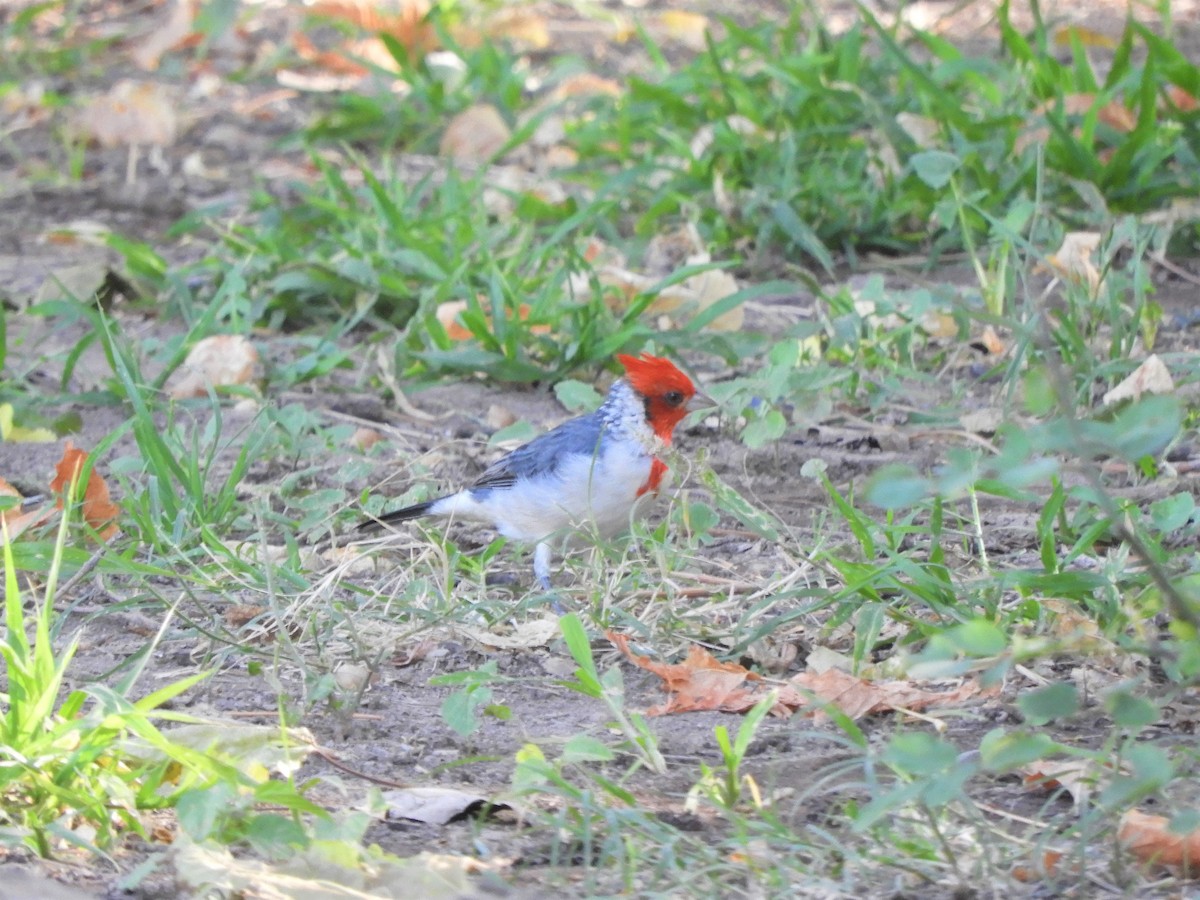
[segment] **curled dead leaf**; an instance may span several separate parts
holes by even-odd
[[[96,531],[101,539],[106,541],[118,531],[115,521],[121,509],[111,502],[108,485],[93,467],[82,495],[81,513],[85,522]],[[87,452],[74,447],[71,441],[67,441],[62,457],[56,465],[56,475],[50,486],[51,491],[59,496],[56,506],[62,510],[66,492],[77,482],[88,459]]]
[[[169,394],[176,399],[206,396],[209,389],[250,383],[259,360],[258,352],[247,338],[239,335],[216,335],[201,340],[191,349],[182,365],[169,382]]]
[[[1175,392],[1175,385],[1169,371],[1157,354],[1151,354],[1135,370],[1112,389],[1104,394],[1102,401],[1105,406],[1127,399],[1136,400],[1144,394],[1171,394]]]
[[[441,155],[455,160],[472,163],[487,163],[497,156],[511,138],[511,131],[497,109],[489,104],[475,104],[454,117],[447,126],[439,146]]]
[[[1074,282],[1087,285],[1092,296],[1096,295],[1102,282],[1101,274],[1094,260],[1094,255],[1100,246],[1101,236],[1100,232],[1069,232],[1064,237],[1060,248],[1047,258],[1047,263],[1059,276]]]
[[[383,439],[383,435],[375,429],[364,427],[358,427],[351,437],[350,441],[351,445],[360,450],[367,450]]]
[[[1146,814],[1138,810],[1131,810],[1123,814],[1118,832],[1119,842],[1142,863],[1151,866],[1162,866],[1181,871],[1184,877],[1191,877],[1200,872],[1200,828],[1181,835],[1170,830],[1170,820],[1166,817]]]

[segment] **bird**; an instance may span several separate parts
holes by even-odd
[[[368,530],[429,516],[488,523],[503,537],[534,545],[534,576],[540,588],[551,592],[552,539],[567,533],[573,537],[592,528],[599,537],[609,537],[623,530],[644,504],[659,494],[669,470],[661,455],[671,444],[675,428],[690,412],[712,406],[713,402],[696,388],[691,379],[670,360],[643,352],[640,356],[617,355],[626,373],[614,382],[601,406],[591,413],[571,419],[515,449],[489,466],[473,483],[457,491],[362,521],[359,530]]]

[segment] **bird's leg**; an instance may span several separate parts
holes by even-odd
[[[551,592],[550,570],[552,559],[552,548],[548,542],[542,541],[536,545],[534,553],[534,571],[535,577],[540,587],[547,592]]]

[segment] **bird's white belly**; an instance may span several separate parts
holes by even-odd
[[[496,524],[501,535],[523,541],[538,541],[560,531],[571,529],[595,530],[602,536],[611,536],[627,527],[635,506],[650,499],[653,495],[638,496],[638,492],[649,480],[652,460],[648,455],[620,446],[609,446],[601,456],[576,455],[564,460],[554,472],[519,481],[512,488],[495,490],[479,501],[479,505]]]

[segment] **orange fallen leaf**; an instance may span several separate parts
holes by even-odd
[[[634,664],[661,677],[671,695],[665,704],[647,710],[647,715],[659,715],[678,712],[718,710],[732,712],[746,712],[766,693],[744,687],[746,682],[762,681],[761,677],[734,663],[721,663],[703,648],[693,645],[685,662],[676,664],[660,663],[635,653],[629,648],[627,636],[608,631],[608,639]]]
[[[1159,865],[1182,870],[1185,878],[1200,873],[1200,828],[1185,834],[1178,834],[1169,830],[1169,818],[1144,813],[1137,810],[1131,810],[1123,814],[1118,832],[1118,839],[1139,861],[1147,865]]]
[[[1165,91],[1167,100],[1179,111],[1184,112],[1190,112],[1200,108],[1200,100],[1186,90],[1174,84],[1168,84]]]
[[[22,494],[5,480],[0,477],[0,497],[11,497],[17,500],[18,504],[0,513],[0,519],[4,524],[4,531],[9,542],[16,539],[21,533],[32,525],[41,522],[50,515],[50,508],[44,507],[25,510],[19,503],[25,499]]]
[[[978,342],[989,355],[998,356],[1003,354],[1006,348],[1005,343],[992,326],[988,324],[985,328]]]
[[[474,337],[473,333],[459,322],[458,316],[468,309],[469,305],[467,301],[449,301],[439,305],[435,313],[437,319],[445,330],[449,339],[455,342],[469,340]],[[526,304],[520,304],[517,311],[519,321],[527,321],[532,309]],[[533,334],[548,334],[552,331],[550,325],[531,325],[529,331]],[[491,316],[487,317],[489,329],[491,326]]]
[[[118,531],[115,521],[121,509],[111,502],[108,486],[102,477],[93,469],[82,497],[81,510],[85,522],[96,531],[102,540],[107,540]],[[62,457],[56,465],[56,477],[51,481],[50,490],[60,496],[56,505],[61,510],[64,505],[64,496],[72,484],[77,481],[88,459],[88,453],[73,446],[72,442],[67,441]]]
[[[803,673],[794,677],[778,691],[777,701],[770,712],[777,716],[801,710],[816,713],[825,705],[834,705],[852,719],[872,713],[896,710],[917,710],[939,705],[952,704],[983,695],[979,682],[968,682],[951,691],[929,691],[906,682],[892,681],[873,683],[836,669],[818,673]],[[662,677],[671,696],[665,704],[646,711],[648,715],[707,710],[745,713],[772,690],[762,677],[735,663],[722,663],[701,647],[692,646],[685,662],[675,664],[661,663],[636,654],[629,649],[628,637],[608,631],[607,637],[634,664]]]
[[[1064,855],[1059,851],[1047,850],[1042,853],[1040,865],[1031,866],[1022,864],[1015,865],[1011,871],[1012,877],[1019,882],[1028,883],[1039,881],[1048,876],[1053,877],[1057,875]]]
[[[422,54],[438,47],[438,39],[435,31],[426,19],[430,6],[427,0],[400,0],[396,3],[382,4],[374,0],[323,0],[312,7],[312,14],[350,23],[366,31],[386,33],[407,49],[416,54]]]

